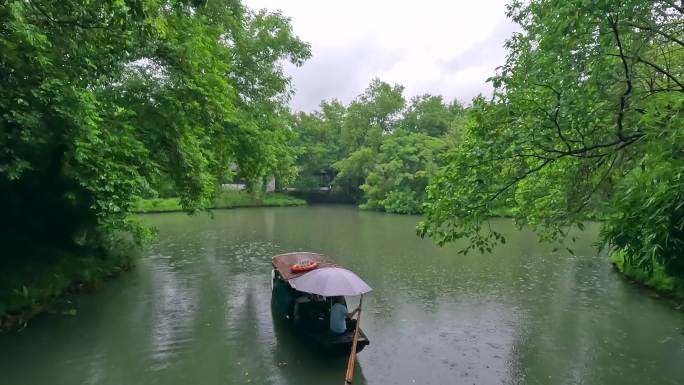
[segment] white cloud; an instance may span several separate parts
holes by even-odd
[[[253,9],[282,10],[283,14],[291,18],[295,34],[312,45],[312,58],[301,67],[287,66],[287,72],[292,76],[296,93],[291,103],[294,109],[310,111],[316,108],[321,100],[337,98],[347,103],[363,91],[373,77],[378,77],[386,82],[404,84],[407,98],[421,93],[443,94],[447,100],[457,98],[466,102],[479,93],[490,93],[491,87],[485,82],[505,60],[504,41],[517,27],[505,16],[507,0],[426,0],[419,2],[380,0],[279,0],[244,0],[245,5]]]

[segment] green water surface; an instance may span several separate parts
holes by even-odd
[[[0,335],[0,385],[58,385],[95,384],[119,385],[270,384],[319,385],[343,383],[347,358],[325,358],[281,327],[274,327],[270,307],[270,256],[287,251],[308,250],[325,253],[363,277],[375,290],[364,299],[363,328],[372,342],[359,356],[354,384],[684,384],[684,313],[623,281],[593,247],[598,227],[590,224],[573,246],[576,255],[552,251],[553,245],[538,243],[533,232],[516,230],[508,219],[492,220],[492,226],[507,235],[507,244],[486,255],[456,255],[461,245],[440,248],[415,236],[416,217],[364,212],[348,206],[315,206],[309,207],[244,209],[217,211],[213,215],[157,214],[143,217],[160,231],[159,242],[150,249],[134,271],[106,284],[101,290],[78,298],[76,316],[47,315],[39,318],[21,333]]]

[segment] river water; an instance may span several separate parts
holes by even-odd
[[[295,208],[266,208],[217,211],[212,215],[159,214],[143,217],[160,231],[159,239],[133,271],[106,284],[101,290],[77,298],[77,315],[45,315],[20,333],[0,336],[0,385],[59,385],[94,384],[128,385],[235,384],[343,384],[347,358],[324,358],[286,330],[274,326],[270,310],[270,256],[294,250],[313,250],[329,255],[364,278],[375,290],[364,299],[363,328],[372,342],[359,356],[354,384],[684,384],[684,313],[624,282],[592,247],[598,227],[589,225],[573,246],[576,255],[552,251],[552,245],[538,243],[530,231],[516,231],[508,219],[493,220],[492,226],[507,235],[507,243],[490,254],[457,255],[461,245],[440,248],[415,236],[416,217],[364,212],[346,206],[315,206]]]

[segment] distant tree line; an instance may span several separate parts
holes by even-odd
[[[293,116],[292,123],[299,175],[293,185],[300,189],[318,189],[321,183],[320,176],[330,184],[334,190],[341,191],[351,197],[364,208],[396,213],[421,213],[426,189],[432,175],[442,163],[440,154],[457,143],[464,116],[464,107],[457,101],[446,103],[441,96],[425,95],[414,97],[407,103],[401,85],[391,85],[375,78],[364,92],[347,106],[336,100],[322,102],[319,110],[312,113],[299,113]]]

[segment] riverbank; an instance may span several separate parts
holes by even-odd
[[[677,307],[681,308],[684,304],[684,279],[673,277],[667,274],[662,266],[658,265],[654,266],[653,271],[649,273],[630,264],[626,261],[624,252],[620,251],[615,251],[608,258],[616,270],[631,282],[649,289],[660,295],[676,302]]]
[[[106,251],[101,249],[83,248],[76,247],[67,249],[26,242],[18,252],[15,246],[10,258],[4,258],[0,263],[0,332],[20,329],[24,328],[29,320],[44,312],[59,313],[72,316],[77,312],[69,299],[72,295],[93,290],[98,287],[105,281],[131,268],[136,257],[139,253],[133,245],[128,246],[124,243],[120,249],[115,251]]]
[[[239,191],[222,191],[209,208],[210,209],[223,209],[253,207],[271,207],[300,206],[308,204],[305,200],[294,197],[281,193],[267,193],[259,195],[254,195]],[[179,198],[159,198],[157,199],[148,199],[138,201],[134,210],[135,213],[151,213],[178,212],[183,211]]]

